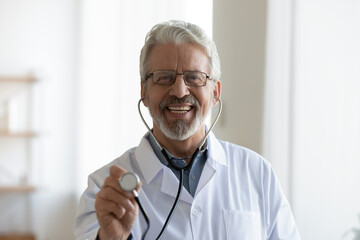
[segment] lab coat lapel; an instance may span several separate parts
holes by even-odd
[[[207,162],[204,166],[201,177],[200,178],[197,188],[195,196],[209,183],[211,179],[214,175],[216,171],[216,170],[212,165]]]
[[[169,168],[165,167],[164,166],[163,172],[163,176],[161,188],[161,192],[162,192],[174,198],[176,197],[178,189],[179,181],[177,177],[175,175]],[[180,200],[186,202],[190,204],[193,202],[193,198],[190,194],[185,188],[186,187],[182,187],[182,194],[181,192]]]
[[[146,134],[142,139],[138,147],[136,148],[135,153],[135,157],[146,183],[149,184],[156,176],[162,169],[163,166],[156,156],[151,146],[146,137],[149,134]]]
[[[221,165],[226,166],[229,164],[227,162],[228,160],[226,156],[225,152],[220,142],[219,141],[212,132],[209,135],[209,152],[208,161],[215,169],[217,165]]]
[[[139,145],[135,151],[135,157],[146,183],[149,184],[157,175],[162,178],[162,182],[160,191],[174,198],[176,197],[179,181],[175,175],[168,167],[164,166],[156,156],[150,144],[146,137],[147,133],[142,139]],[[181,197],[180,195],[180,200],[192,204],[193,198],[183,186]],[[164,174],[159,174],[160,171]]]
[[[225,153],[221,145],[212,132],[211,132],[208,139],[209,141],[209,153],[208,158],[205,165],[204,166],[200,180],[197,188],[196,195],[208,184],[216,173],[219,167],[219,165],[226,166],[227,166],[227,161]]]

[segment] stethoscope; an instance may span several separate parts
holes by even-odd
[[[185,170],[191,169],[194,160],[197,156],[201,149],[205,143],[208,136],[218,120],[220,116],[222,109],[222,103],[221,98],[215,97],[219,102],[219,108],[218,112],[214,121],[207,132],[204,138],[200,144],[194,152],[189,162],[186,166],[182,167],[178,167],[170,160],[168,155],[165,150],[159,143],[156,139],[147,123],[144,118],[141,111],[141,103],[144,98],[141,98],[138,103],[138,111],[141,118],[144,124],[155,141],[161,152],[167,161],[169,165],[180,172],[179,183],[177,194],[175,200],[166,220],[159,234],[156,239],[161,239],[167,226],[169,223],[176,208],[179,201],[182,190],[183,182],[183,175]],[[135,199],[139,206],[139,208],[142,213],[147,224],[147,228],[143,234],[141,239],[145,239],[145,237],[148,231],[150,226],[150,222],[146,212],[142,206],[139,199],[136,189],[139,185],[140,181],[138,175],[132,172],[128,172],[123,174],[119,180],[120,185],[123,190],[133,193]]]

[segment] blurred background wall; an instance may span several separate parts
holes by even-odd
[[[148,1],[136,1],[0,0],[0,75],[21,74],[31,71],[40,80],[34,87],[34,111],[31,127],[40,134],[33,141],[31,180],[38,190],[30,194],[0,193],[0,209],[4,214],[0,218],[1,232],[31,230],[40,239],[73,239],[72,226],[79,198],[86,185],[87,175],[118,156],[127,149],[137,145],[145,130],[137,114],[136,105],[140,94],[138,66],[139,53],[146,34],[155,23],[171,19],[181,19],[201,25],[217,44],[222,66],[222,97],[224,104],[224,112],[215,130],[218,137],[243,145],[263,154],[272,164],[291,203],[303,239],[356,239],[355,230],[360,231],[360,185],[360,84],[360,28],[360,2],[355,0],[306,0],[300,1],[256,0]],[[0,141],[0,152],[9,146]]]
[[[79,6],[77,1],[45,1],[41,0],[29,1],[14,1],[0,0],[0,76],[19,75],[33,73],[40,81],[34,90],[34,107],[33,119],[31,128],[37,131],[39,135],[33,142],[37,152],[30,152],[32,163],[31,182],[37,186],[37,190],[33,193],[1,193],[1,213],[0,222],[2,232],[13,231],[30,231],[35,232],[39,239],[72,239],[72,220],[76,206],[74,179],[76,175],[76,123],[78,55]],[[2,139],[1,151],[12,146]],[[6,159],[1,159],[2,164],[11,164],[5,163]],[[20,164],[15,168],[21,168]]]

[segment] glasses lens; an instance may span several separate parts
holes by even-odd
[[[176,78],[176,72],[170,71],[154,71],[153,75],[153,79],[154,83],[164,85],[171,85],[174,81]]]
[[[192,86],[204,86],[206,82],[207,78],[205,73],[194,71],[190,71],[192,72],[185,72],[183,73],[186,84]]]

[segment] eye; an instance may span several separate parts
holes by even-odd
[[[161,84],[171,84],[173,82],[175,74],[173,72],[167,71],[156,71],[158,72],[154,72],[154,79],[156,83]]]
[[[172,78],[171,77],[169,74],[162,74],[164,75],[160,75],[158,79],[161,81],[167,81]]]
[[[185,78],[187,83],[189,84],[198,86],[203,85],[203,82],[206,81],[206,75],[201,72],[185,72],[184,75]]]
[[[189,80],[194,81],[192,80],[197,80],[201,79],[196,73],[192,73],[188,75],[187,78]]]

